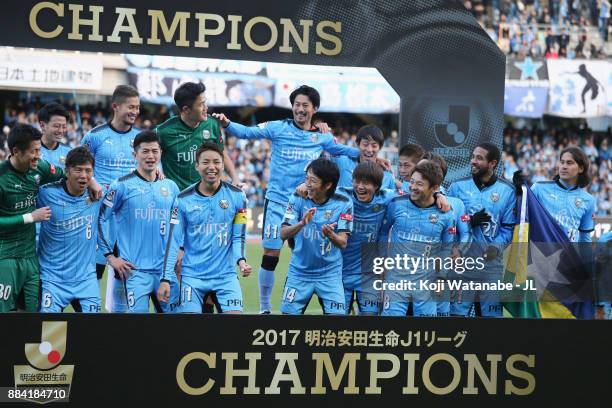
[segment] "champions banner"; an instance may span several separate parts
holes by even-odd
[[[261,2],[242,0],[207,2],[151,0],[145,3],[129,3],[119,0],[91,0],[87,4],[58,1],[23,0],[6,4],[0,16],[0,45],[119,53],[271,62],[313,65],[370,67],[377,69],[401,98],[400,127],[401,143],[417,142],[444,155],[449,163],[449,181],[465,175],[471,150],[482,140],[502,145],[505,56],[460,2],[448,0],[341,0],[330,2],[326,0],[268,0]],[[375,87],[352,87],[351,98],[358,99],[382,97]],[[159,78],[148,83],[161,88]],[[168,88],[168,78],[160,81]],[[368,106],[366,101],[354,106]]]
[[[314,406],[344,407],[396,406],[398,402],[432,407],[515,406],[595,406],[610,399],[609,374],[612,358],[608,340],[612,335],[612,326],[606,323],[557,320],[537,321],[512,319],[350,318],[319,317],[187,315],[88,315],[86,319],[78,315],[7,314],[2,316],[3,333],[0,350],[0,403],[28,400],[38,402],[69,401],[70,406],[204,406],[243,407],[248,404],[310,408]]]

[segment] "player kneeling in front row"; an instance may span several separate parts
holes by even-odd
[[[281,312],[285,314],[303,314],[313,294],[317,294],[325,314],[345,314],[344,293],[342,278],[342,258],[341,249],[345,248],[352,229],[353,207],[351,200],[345,195],[335,193],[339,177],[338,167],[329,160],[320,158],[311,162],[307,167],[306,184],[308,198],[303,198],[296,194],[292,195],[286,208],[281,233],[281,240],[294,238],[295,242],[281,303]]]
[[[95,264],[98,217],[102,200],[92,202],[87,187],[93,175],[94,158],[86,147],[79,147],[70,151],[65,159],[66,178],[60,181],[42,186],[39,191],[37,202],[39,208],[48,207],[52,211],[50,220],[42,223],[38,250],[41,274],[42,296],[40,306],[40,312],[59,313],[71,303],[77,312],[100,312],[99,288]]]
[[[241,274],[246,277],[250,274],[252,269],[245,260],[246,208],[247,202],[245,194],[238,188],[220,180],[224,170],[222,149],[216,144],[211,142],[204,142],[196,152],[196,167],[202,180],[181,192],[173,205],[170,222],[169,239],[165,257],[164,270],[158,292],[158,299],[163,302],[168,302],[170,297],[170,281],[176,280],[174,269],[179,249],[184,247],[184,256],[182,261],[180,305],[175,312],[182,313],[201,313],[208,293],[215,293],[219,310],[223,313],[243,313],[243,299],[240,285],[235,270],[235,265],[239,266]]]
[[[157,300],[157,292],[163,267],[164,253],[168,239],[168,224],[172,207],[179,192],[178,186],[170,179],[159,180],[157,169],[162,154],[159,136],[153,131],[145,130],[136,135],[133,145],[133,153],[137,166],[136,170],[120,178],[111,185],[105,199],[99,222],[99,244],[109,264],[121,280],[127,301],[128,312],[149,313],[149,299],[151,299],[157,312],[170,312],[178,302],[178,281],[172,281],[171,300],[161,305]],[[115,227],[115,235],[117,240],[118,256],[114,255],[112,242],[108,234],[113,223]]]

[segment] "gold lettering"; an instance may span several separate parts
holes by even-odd
[[[400,365],[400,360],[396,355],[388,353],[367,353],[366,357],[370,362],[370,382],[369,386],[365,388],[365,394],[382,394],[382,388],[378,386],[378,379],[387,379],[392,378],[399,373]],[[378,365],[379,361],[388,361],[392,363],[392,366],[391,370],[384,372],[380,372]]]
[[[140,36],[138,32],[134,17],[136,13],[136,9],[130,8],[116,7],[115,10],[118,15],[112,34],[107,37],[107,41],[119,43],[122,40],[118,33],[125,32],[132,34],[129,40],[129,43],[136,44],[142,44],[143,40]],[[127,20],[127,25],[124,25],[124,20]]]
[[[418,387],[416,386],[415,381],[416,361],[418,361],[420,357],[419,354],[413,353],[404,354],[404,360],[408,361],[407,381],[407,385],[402,389],[402,394],[411,394],[418,395],[419,391]]]
[[[204,48],[208,48],[209,44],[206,40],[206,36],[209,35],[215,36],[220,34],[224,31],[225,27],[225,21],[222,16],[216,14],[200,13],[196,13],[195,16],[199,22],[198,36],[198,40],[194,44],[195,47]],[[213,29],[206,29],[206,21],[208,20],[217,21],[217,27]]]
[[[255,386],[256,380],[256,371],[257,361],[261,359],[261,353],[247,353],[245,355],[245,359],[249,361],[248,369],[234,369],[234,360],[238,360],[238,353],[222,353],[221,358],[226,361],[225,385],[220,390],[220,394],[225,395],[229,394],[233,395],[237,394],[237,390],[233,385],[233,379],[240,376],[248,378],[248,384],[246,388],[244,388],[244,394],[260,394],[260,388]]]
[[[55,12],[58,17],[64,17],[64,4],[62,3],[55,4],[50,2],[40,2],[33,7],[30,12],[29,17],[29,21],[30,27],[35,34],[40,37],[49,39],[54,38],[60,35],[63,30],[63,26],[58,24],[54,30],[47,32],[42,30],[39,26],[37,22],[37,18],[40,11],[44,9],[50,9]]]
[[[497,380],[498,376],[497,373],[498,363],[502,360],[502,356],[498,354],[488,354],[487,359],[490,363],[490,376],[487,376],[482,365],[476,355],[472,354],[464,354],[464,360],[468,362],[467,373],[467,386],[463,388],[463,394],[468,395],[476,395],[479,393],[479,389],[475,385],[475,377],[474,372],[477,372],[479,377],[483,384],[489,395],[497,395]]]
[[[278,362],[275,372],[269,387],[264,390],[265,394],[280,394],[281,391],[279,385],[280,381],[289,381],[293,384],[290,390],[290,394],[305,394],[306,389],[302,385],[295,362],[298,358],[298,353],[275,353],[275,357]],[[284,373],[285,367],[286,365],[289,369],[289,373]]]
[[[104,6],[88,6],[89,11],[92,15],[92,19],[85,19],[80,17],[80,14],[83,10],[83,5],[75,4],[69,4],[68,7],[72,14],[72,32],[68,34],[68,39],[73,40],[81,40],[84,38],[80,32],[80,26],[91,26],[91,34],[87,36],[89,41],[103,41],[103,38],[100,34],[100,14],[104,11]]]
[[[158,26],[160,27],[165,41],[170,44],[180,24],[179,38],[175,43],[176,46],[183,47],[187,47],[191,44],[186,38],[186,24],[190,16],[190,12],[175,12],[170,27],[169,27],[164,14],[162,10],[148,10],[148,14],[151,18],[151,36],[146,42],[151,45],[160,45],[161,42],[158,36]]]
[[[215,381],[210,379],[202,386],[198,388],[195,388],[188,385],[184,377],[185,369],[190,362],[196,360],[203,360],[209,368],[215,368],[216,364],[216,353],[212,353],[208,354],[199,352],[193,352],[184,356],[179,362],[177,366],[176,375],[177,384],[182,391],[190,395],[202,395],[210,391],[214,385]]]
[[[437,395],[445,395],[450,393],[459,385],[461,377],[461,369],[458,361],[452,355],[444,353],[438,353],[433,355],[425,361],[422,374],[425,387],[431,392]],[[434,363],[439,361],[445,361],[449,363],[453,370],[453,377],[450,383],[445,387],[439,387],[433,384],[430,377],[430,370]]]
[[[523,396],[531,394],[535,390],[536,380],[532,373],[518,369],[514,366],[516,362],[525,362],[529,368],[535,367],[535,355],[528,355],[516,354],[510,356],[506,361],[506,371],[513,376],[527,381],[527,386],[523,388],[516,387],[511,380],[505,380],[505,394],[510,395],[514,394]]]
[[[227,43],[226,48],[229,50],[241,50],[241,45],[238,41],[238,24],[242,21],[242,17],[237,15],[228,15],[228,20],[231,24],[231,36],[230,43]]]
[[[328,27],[333,29],[337,33],[341,33],[341,22],[334,22],[325,20],[317,24],[316,31],[319,38],[326,40],[334,44],[334,48],[330,49],[324,47],[322,42],[318,41],[316,43],[315,51],[318,56],[320,54],[330,56],[338,55],[342,50],[342,43],[340,38],[334,35],[328,33],[323,30]]]
[[[335,372],[331,359],[328,353],[313,353],[312,357],[316,362],[316,368],[315,385],[311,390],[311,394],[326,394],[327,389],[323,384],[323,368],[325,368],[331,387],[334,391],[338,390],[348,366],[348,385],[344,389],[344,394],[359,394],[359,387],[355,386],[356,378],[356,363],[360,358],[360,353],[348,353],[344,354],[337,372]]]
[[[278,50],[283,53],[291,53],[294,49],[288,44],[291,36],[302,54],[307,54],[309,47],[309,39],[310,29],[313,24],[313,20],[300,20],[300,24],[303,28],[303,35],[301,38],[299,35],[296,28],[291,20],[286,18],[281,18],[280,22],[283,27],[283,44]]]
[[[274,47],[277,41],[278,37],[278,30],[275,24],[271,19],[262,16],[258,16],[251,19],[246,23],[244,30],[244,38],[246,43],[248,47],[255,51],[260,52],[264,52],[269,50]],[[255,43],[252,39],[251,35],[251,31],[255,25],[255,24],[262,23],[268,26],[270,30],[270,38],[268,42],[263,45],[259,45]]]

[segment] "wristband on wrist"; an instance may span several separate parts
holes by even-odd
[[[34,223],[34,219],[33,218],[32,213],[22,214],[24,224],[27,224]]]

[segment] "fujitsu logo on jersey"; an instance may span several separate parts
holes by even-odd
[[[355,222],[354,221],[353,228],[353,233],[357,234],[358,233],[375,233],[377,230],[378,226],[379,225],[375,223]]]
[[[137,208],[133,211],[135,211],[135,218],[138,220],[143,220],[147,221],[156,220],[167,220],[170,215],[170,209],[150,208]]]
[[[318,240],[320,241],[325,239],[325,238],[320,230],[316,229],[318,227],[314,226],[311,226],[307,225],[303,230],[303,236],[305,239],[312,240]]]
[[[128,167],[134,167],[135,163],[134,159],[130,157],[126,158],[123,152],[119,152],[114,158],[106,158],[102,160],[103,164],[110,167],[119,167],[123,168]]]
[[[228,230],[228,223],[207,223],[203,224],[196,224],[191,226],[192,232],[196,234],[209,235],[213,235],[219,232]]]
[[[178,152],[177,155],[177,161],[180,162],[184,162],[191,163],[195,162],[196,154],[196,153],[198,146],[196,145],[192,145],[187,152]]]
[[[19,201],[15,203],[15,209],[22,209],[30,207],[35,205],[36,201],[36,197],[34,195],[30,194],[25,198],[27,199],[20,201]]]
[[[305,150],[296,148],[292,148],[282,147],[280,153],[282,157],[291,160],[314,160],[318,158],[321,154],[321,150],[317,149],[316,151],[310,150]]]
[[[91,225],[93,222],[93,215],[89,215],[81,216],[60,221],[61,222],[53,222],[53,225],[64,230],[68,231],[72,231],[79,228],[83,227],[85,225]]]
[[[399,229],[396,230],[397,237],[405,241],[424,242],[433,242],[433,241],[432,237],[424,235],[421,234],[415,231],[406,231]]]

